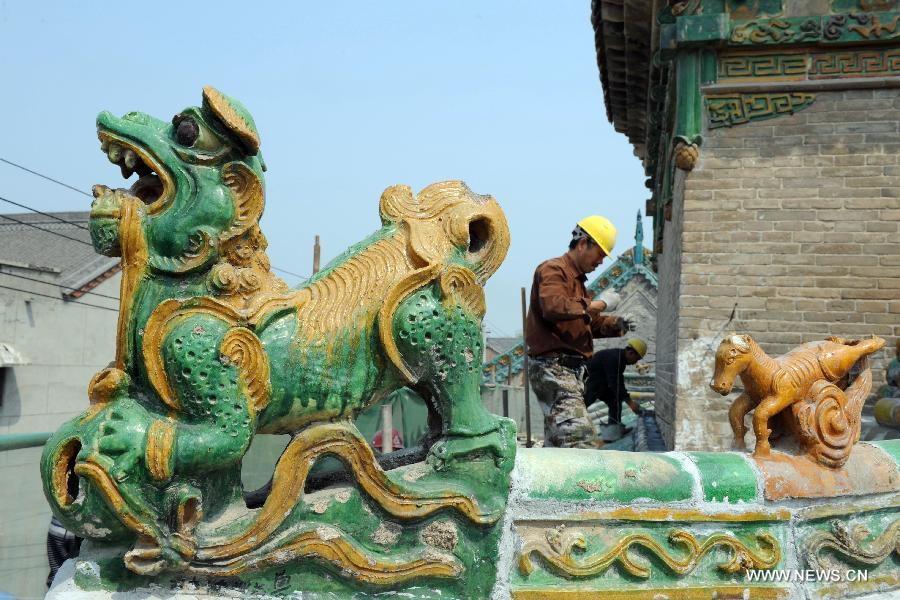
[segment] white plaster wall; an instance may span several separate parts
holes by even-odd
[[[15,279],[15,286],[26,292],[0,291],[0,341],[10,343],[32,363],[6,369],[0,401],[0,434],[48,432],[53,430],[88,407],[87,386],[92,376],[114,359],[117,312],[46,298],[30,293],[54,294],[54,287]],[[0,452],[0,590],[20,599],[44,597],[47,573],[46,537],[51,513],[42,492],[39,469],[40,447]],[[120,275],[116,274],[91,291],[118,297]],[[110,299],[88,294],[78,300],[87,303],[114,307],[118,304]]]

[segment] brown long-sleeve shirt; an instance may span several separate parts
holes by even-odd
[[[601,315],[593,316],[587,311],[592,300],[585,286],[586,276],[578,268],[569,255],[548,260],[540,264],[535,271],[525,329],[525,338],[529,355],[534,357],[557,354],[579,355],[589,359],[593,352],[593,337],[614,337],[622,335],[615,317]]]

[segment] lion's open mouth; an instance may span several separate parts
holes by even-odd
[[[98,133],[101,144],[101,149],[111,162],[119,166],[123,177],[127,180],[137,173],[138,178],[129,189],[129,193],[139,198],[147,205],[152,207],[161,205],[159,201],[165,198],[169,187],[168,176],[148,150],[109,132],[102,131]]]

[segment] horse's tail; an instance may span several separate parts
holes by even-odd
[[[861,411],[872,385],[872,371],[866,368],[845,391],[825,380],[817,380],[810,389],[806,397],[792,407],[793,423],[802,444],[810,456],[821,464],[833,468],[839,468],[845,464],[849,457],[853,446],[859,439],[861,426]]]

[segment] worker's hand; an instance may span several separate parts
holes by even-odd
[[[629,399],[628,404],[630,408],[637,416],[643,416],[643,411],[639,404],[633,399]]]
[[[617,317],[616,325],[619,331],[619,335],[622,336],[629,331],[634,331],[635,325],[631,320],[626,317]]]
[[[610,288],[601,293],[598,299],[606,304],[605,305],[604,311],[611,312],[615,310],[621,301],[621,297],[614,289]]]
[[[605,302],[601,300],[594,300],[589,304],[588,311],[591,313],[595,313],[602,312],[606,310],[607,306]]]

